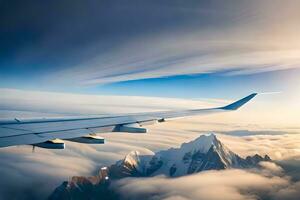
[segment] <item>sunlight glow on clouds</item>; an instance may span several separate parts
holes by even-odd
[[[132,96],[92,95],[68,93],[43,92],[26,90],[6,89],[0,89],[1,94],[0,99],[0,118],[31,117],[49,117],[65,115],[78,115],[83,114],[88,115],[103,114],[107,115],[117,113],[124,113],[147,112],[166,110],[174,110],[215,107],[225,105],[238,99],[227,100],[223,99],[208,99],[192,100],[172,98],[150,97]],[[293,131],[299,129],[300,119],[297,117],[300,109],[298,100],[284,94],[280,94],[282,97],[273,98],[273,95],[259,95],[245,106],[236,112],[224,113],[199,117],[199,121],[212,123],[216,122],[223,123],[239,123],[245,125],[250,124],[270,129],[279,129]],[[17,111],[27,111],[27,115],[23,112],[21,116]],[[183,122],[179,122],[183,126]]]
[[[64,93],[46,92],[22,90],[10,89],[0,89],[1,94],[0,99],[0,109],[5,111],[22,111],[50,113],[45,115],[51,115],[51,113],[72,115],[84,114],[88,115],[99,114],[105,114],[107,115],[115,113],[128,113],[152,111],[181,109],[211,107],[224,104],[221,100],[201,100],[203,101],[168,98],[150,97],[129,96],[95,95]],[[6,117],[13,117],[15,113],[4,112],[9,116]],[[6,116],[1,115],[1,119]]]
[[[250,123],[252,118],[243,115],[243,110],[219,115],[198,117],[168,122],[147,127],[150,132],[141,135],[121,133],[113,133],[101,134],[106,140],[105,145],[89,145],[67,142],[65,151],[39,149],[33,154],[30,146],[12,147],[1,149],[1,176],[10,181],[2,182],[6,185],[1,186],[0,193],[8,196],[12,190],[27,191],[31,197],[46,196],[63,181],[74,175],[93,175],[101,166],[111,164],[121,159],[132,150],[138,150],[143,154],[147,154],[177,146],[184,142],[190,141],[208,132],[215,132],[223,143],[242,156],[257,154],[268,154],[272,159],[292,167],[300,158],[299,146],[300,142],[300,137],[296,130],[292,132],[287,132],[283,129],[274,128],[268,129],[268,127]],[[197,107],[205,107],[218,104],[222,105],[228,101],[221,100],[209,102],[159,98],[129,97],[103,96],[68,94],[1,89],[1,93],[6,95],[0,97],[0,107],[8,109],[3,112],[12,117],[14,116],[21,117],[25,114],[26,117],[54,115],[60,116],[65,113],[80,113],[91,114],[107,112],[120,112],[119,105],[123,105],[122,111],[149,111],[165,109],[173,109]],[[297,185],[286,186],[290,181],[285,178],[281,178],[280,167],[264,163],[263,166],[276,175],[276,179],[265,177],[270,172],[264,172],[263,176],[250,174],[250,177],[254,176],[266,183],[274,184],[279,187],[273,180],[283,181],[283,191],[292,191],[297,194]],[[39,191],[32,189],[32,184],[41,186]],[[233,194],[242,195],[233,185],[229,187],[238,193]],[[294,176],[299,177],[300,172],[293,170]],[[248,172],[239,172],[243,174],[248,178]],[[158,179],[163,182],[168,181],[163,178]],[[24,193],[16,193],[16,198]],[[28,114],[27,110],[35,111]],[[246,108],[252,108],[250,103]],[[16,176],[15,171],[21,172]],[[20,179],[24,180],[16,184]],[[8,112],[15,109],[13,113]],[[245,120],[250,118],[250,122]],[[253,187],[259,187],[254,184]]]
[[[40,197],[49,195],[53,189],[71,176],[81,175],[86,176],[96,174],[98,169],[104,165],[109,165],[123,158],[132,150],[137,150],[144,154],[151,154],[151,152],[178,146],[182,143],[192,140],[206,133],[209,125],[211,132],[216,124],[197,124],[191,123],[187,130],[184,126],[181,129],[175,126],[176,121],[149,127],[149,133],[140,135],[121,133],[116,133],[102,134],[106,140],[106,145],[89,145],[66,142],[66,149],[62,151],[58,150],[36,149],[35,153],[31,152],[31,146],[12,147],[0,149],[2,163],[0,167],[0,173],[3,178],[10,181],[1,182],[0,194],[5,195],[9,195],[12,190],[27,191],[27,196]],[[161,177],[150,179],[129,180],[129,184],[123,184],[128,180],[124,180],[119,183],[121,187],[121,191],[126,191],[126,187],[133,186],[144,183],[152,188],[160,188],[162,183],[171,186],[163,189],[162,195],[176,195],[170,191],[184,192],[180,195],[186,198],[192,198],[185,195],[199,195],[206,190],[197,191],[195,187],[204,189],[203,184],[206,184],[207,190],[220,184],[224,186],[224,192],[234,190],[228,193],[228,199],[232,198],[232,195],[239,195],[243,200],[245,189],[250,188],[261,195],[261,184],[264,185],[263,192],[272,192],[275,187],[276,196],[279,191],[283,199],[293,192],[297,195],[299,184],[291,183],[285,171],[275,164],[267,163],[260,164],[264,169],[257,175],[257,171],[251,172],[236,170],[225,172],[210,172],[172,180]],[[222,134],[218,134],[218,138],[227,146],[235,152],[243,156],[257,154],[269,154],[274,161],[297,163],[292,159],[300,159],[300,153],[297,149],[300,143],[300,138],[299,134],[290,134],[272,135],[272,131],[269,131],[270,135],[253,135],[242,137],[231,136],[229,131]],[[136,190],[132,190],[128,195],[137,195],[140,193],[148,194],[144,187],[137,187]],[[180,187],[180,190],[173,190],[183,182],[187,181],[194,185],[193,187]],[[186,193],[184,188],[193,190],[197,193]],[[24,197],[24,193],[20,192],[15,194],[16,199],[20,195]],[[35,190],[31,185],[39,185],[40,190]],[[239,180],[245,180],[249,180],[241,184]],[[300,176],[299,170],[295,175]],[[275,156],[280,152],[280,157]],[[237,176],[238,180],[232,179]],[[16,175],[16,171],[21,172]],[[211,184],[207,184],[209,179]],[[19,182],[16,186],[15,182]]]
[[[297,190],[299,187],[299,183],[294,185],[289,182],[288,178],[276,176],[266,176],[241,170],[226,170],[224,171],[208,171],[193,175],[178,178],[170,179],[164,177],[144,178],[138,178],[136,179],[132,178],[124,179],[116,183],[115,187],[120,190],[124,199],[129,199],[133,200],[142,198],[147,200],[162,199],[164,200],[169,199],[182,199],[191,200],[195,199],[204,200],[253,200],[261,198],[272,199],[296,199],[296,196],[300,194]]]

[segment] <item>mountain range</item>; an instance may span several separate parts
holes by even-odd
[[[82,177],[78,176],[72,177],[69,182],[64,182],[50,195],[49,199],[53,200],[62,199],[97,199],[97,197],[101,197],[101,199],[119,199],[117,193],[109,189],[109,185],[113,181],[128,177],[150,177],[159,175],[163,175],[169,177],[177,177],[200,172],[207,170],[223,170],[235,168],[238,169],[246,169],[258,167],[258,163],[262,161],[271,161],[270,157],[266,155],[262,157],[258,154],[244,158],[233,152],[220,141],[215,134],[211,134],[207,135],[202,135],[196,139],[188,143],[184,143],[178,148],[172,148],[148,155],[142,155],[137,151],[133,151],[126,155],[124,159],[116,162],[114,165],[100,168],[98,175],[89,177]]]

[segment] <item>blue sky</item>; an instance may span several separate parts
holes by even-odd
[[[205,73],[189,75],[181,75],[165,77],[144,79],[132,80],[97,85],[77,85],[62,87],[58,85],[37,85],[38,81],[33,78],[29,81],[20,85],[18,80],[13,79],[1,82],[1,86],[4,88],[10,88],[30,90],[47,91],[54,91],[72,93],[79,93],[107,95],[144,96],[166,97],[191,99],[208,98],[237,98],[252,92],[279,92],[286,93],[297,92],[298,86],[298,78],[300,73],[298,69],[292,69],[288,70],[283,70],[252,74],[234,75],[229,75],[230,71],[210,73]]]
[[[234,98],[255,91],[259,92],[296,90],[298,70],[300,63],[299,18],[299,1],[290,0],[288,5],[279,0],[248,1],[244,0],[229,0],[230,3],[219,0],[209,1],[192,1],[186,2],[165,0],[148,2],[132,1],[86,1],[82,2],[54,1],[41,2],[35,1],[23,2],[16,4],[12,1],[1,1],[0,6],[0,54],[0,87],[33,90],[83,93],[190,98]]]
[[[226,72],[211,73],[207,74],[183,75],[160,78],[146,79],[114,83],[102,86],[97,86],[89,90],[92,92],[101,92],[109,94],[126,95],[149,96],[155,96],[185,98],[192,98],[194,99],[203,97],[208,98],[236,98],[252,92],[289,92],[292,84],[297,84],[297,78],[299,74],[299,70],[289,70],[285,71],[281,71],[260,73],[256,74],[231,76],[225,74]]]

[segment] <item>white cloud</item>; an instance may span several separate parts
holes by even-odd
[[[35,91],[30,91],[11,89],[0,89],[1,94],[0,101],[0,109],[3,113],[1,117],[2,118],[6,116],[17,114],[17,113],[12,113],[6,111],[27,111],[32,114],[39,116],[48,113],[47,115],[56,115],[69,114],[67,115],[76,114],[97,114],[126,113],[140,112],[175,109],[180,109],[208,107],[216,105],[216,100],[205,100],[200,101],[194,100],[188,100],[167,98],[151,97],[127,96],[114,96],[94,95],[90,95],[66,93],[45,92]]]
[[[104,165],[109,165],[123,158],[129,152],[133,150],[137,150],[144,154],[152,153],[151,152],[178,146],[184,142],[190,141],[202,134],[201,124],[192,128],[198,132],[187,130],[183,127],[176,125],[177,121],[149,127],[150,133],[141,135],[112,133],[110,134],[103,134],[107,142],[103,145],[89,145],[67,142],[65,151],[38,149],[32,154],[30,146],[4,148],[0,150],[1,154],[0,175],[10,181],[2,182],[0,193],[2,196],[10,194],[11,191],[15,191],[16,198],[24,194],[25,191],[30,191],[30,195],[37,196],[47,196],[63,181],[74,175],[80,175],[87,176],[95,174],[100,167]],[[239,172],[234,176],[232,172],[223,176],[221,172],[217,174],[212,173],[208,173],[206,184],[213,186],[217,183],[221,185],[224,183],[224,187],[220,187],[221,192],[227,192],[235,196],[226,196],[229,198],[235,198],[244,197],[239,190],[244,191],[244,188],[253,187],[255,190],[264,184],[269,185],[264,191],[267,192],[272,191],[272,183],[274,187],[285,185],[280,190],[280,195],[290,195],[291,191],[297,194],[297,186],[291,183],[279,166],[269,163],[262,163],[262,173],[266,178],[251,172],[250,177],[248,172]],[[235,152],[243,156],[256,154],[268,154],[273,159],[283,162],[292,158],[300,158],[300,156],[297,145],[300,143],[298,134],[270,135],[258,135],[256,131],[254,136],[237,137],[223,134],[217,134],[222,142]],[[164,196],[163,193],[169,194],[169,190],[177,191],[176,198],[183,198],[190,199],[185,194],[189,192],[184,190],[185,186],[180,185],[181,189],[171,188],[161,191],[162,198],[172,198],[173,197]],[[150,186],[156,188],[160,188],[161,184],[179,187],[177,183],[182,181],[168,182],[170,180],[163,178],[159,178],[153,183],[150,178]],[[227,181],[227,177],[236,177],[242,181],[246,180],[245,185],[237,189],[233,189],[238,183]],[[204,181],[201,176],[196,175],[194,180],[193,178],[183,179],[185,184],[185,179],[189,188],[192,183],[197,186],[199,178]],[[294,176],[300,176],[292,173],[300,166],[296,162],[288,161],[295,165],[290,174]],[[135,186],[135,184],[142,183],[148,184],[146,179],[141,182],[139,178],[136,183],[133,179],[129,185]],[[203,195],[205,191],[214,191],[207,188],[198,192]],[[40,191],[35,190],[31,185],[39,185]],[[281,157],[276,157],[277,152],[281,153]],[[141,186],[141,193],[146,192]],[[230,182],[228,187],[224,182]],[[269,177],[277,176],[273,179]],[[203,185],[198,185],[200,189]],[[255,182],[258,177],[258,183]],[[215,127],[212,123],[211,127]],[[249,183],[250,179],[253,183]]]
[[[239,170],[225,170],[223,171],[209,171],[183,177],[177,178],[153,177],[155,178],[129,178],[118,181],[114,186],[115,189],[120,192],[124,199],[139,199],[141,198],[149,200],[160,199],[171,199],[175,198],[182,199],[229,200],[244,200],[267,199],[297,199],[300,194],[297,190],[299,187],[299,183],[292,184],[287,177],[271,176],[266,176],[256,173]]]
[[[145,154],[178,146],[184,142],[190,141],[202,134],[211,131],[217,132],[221,141],[235,152],[243,156],[258,154],[268,154],[273,159],[282,163],[288,160],[300,158],[299,146],[300,142],[299,134],[290,134],[284,130],[274,132],[265,128],[260,132],[261,127],[254,125],[234,123],[224,116],[224,118],[218,116],[204,117],[175,121],[149,126],[149,134],[133,134],[117,133],[103,134],[107,143],[103,145],[86,145],[67,142],[65,151],[46,150],[37,148],[35,153],[31,153],[31,147],[13,147],[0,149],[0,174],[6,181],[0,183],[0,195],[6,197],[13,191],[16,198],[28,191],[31,197],[46,196],[64,180],[68,180],[70,176],[79,175],[89,176],[93,174],[103,165],[109,165],[121,159],[130,151],[137,150]],[[44,116],[50,114],[38,112],[56,111],[52,115],[60,115],[64,113],[85,113],[85,111],[99,114],[101,112],[119,112],[120,99],[109,96],[83,95],[40,92],[1,89],[0,105],[7,110],[3,113],[7,116],[15,117],[16,111],[12,113],[8,110],[29,110],[30,112],[25,112],[25,117],[36,115]],[[166,105],[168,109],[175,109],[207,106],[226,103],[222,101],[218,102],[191,101],[157,98],[129,97],[120,97],[124,107],[122,111],[148,111],[164,109]],[[275,179],[280,181],[287,181],[280,173],[278,166],[271,164],[262,164],[267,172],[280,177]],[[298,188],[294,185],[289,188],[282,189],[282,195],[291,194],[285,190],[296,192]],[[274,179],[260,177],[259,180],[263,180],[267,183],[273,183]],[[189,198],[180,194],[174,194],[177,199]],[[237,130],[242,137],[231,136]],[[35,190],[32,185],[39,185],[40,191]],[[24,112],[18,111],[18,115],[24,117]],[[233,189],[225,187],[223,191],[230,191]],[[235,189],[232,194],[241,195]],[[296,177],[300,174],[289,173]],[[248,131],[242,131],[245,127]],[[288,161],[294,164],[298,162]]]
[[[260,172],[262,174],[269,175],[269,176],[273,175],[282,176],[284,175],[284,171],[283,168],[272,162],[260,162],[259,164],[262,168]]]

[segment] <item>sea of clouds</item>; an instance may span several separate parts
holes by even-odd
[[[145,134],[112,133],[102,134],[106,140],[105,145],[90,145],[66,142],[66,150],[50,150],[37,148],[33,154],[31,146],[8,147],[0,149],[0,199],[46,199],[54,189],[64,181],[75,175],[88,176],[96,174],[100,167],[112,164],[121,159],[132,150],[137,150],[144,154],[150,153],[173,147],[178,147],[184,142],[190,141],[206,133],[214,132],[222,142],[232,150],[242,156],[258,154],[268,154],[276,163],[262,163],[263,170],[257,171],[233,170],[211,171],[174,179],[164,177],[142,178],[137,179],[133,178],[125,179],[114,183],[112,187],[117,189],[124,199],[243,199],[299,199],[300,184],[298,181],[300,177],[300,136],[296,130],[272,129],[249,123],[238,123],[227,119],[235,119],[239,117],[230,118],[231,115],[239,115],[239,111],[234,114],[230,114],[191,118],[149,126],[149,132]],[[29,101],[28,96],[19,91],[19,96],[23,96],[24,104],[13,100],[17,92],[9,90],[1,99],[1,104],[4,109],[0,111],[2,117],[31,117],[39,115],[60,116],[66,114],[81,113],[85,110],[94,111],[89,114],[101,113],[103,106],[107,114],[110,105],[114,109],[112,113],[120,110],[115,106],[119,101],[109,101],[115,97],[79,96],[68,96],[62,98],[63,94],[32,92],[30,99],[36,97],[36,101]],[[122,112],[132,111],[132,105],[136,105],[134,112],[141,111],[162,110],[165,102],[170,102],[165,109],[180,109],[188,107],[210,106],[224,103],[223,101],[213,102],[185,101],[181,100],[137,97],[122,97],[124,105]],[[87,102],[87,98],[91,100],[88,108],[83,102]],[[38,104],[38,99],[44,98],[43,104]],[[61,111],[49,113],[47,109]],[[18,105],[18,109],[13,109],[13,104]],[[58,103],[54,103],[59,99],[59,108],[55,107]],[[8,92],[15,92],[10,97]],[[142,109],[142,104],[148,106]]]

